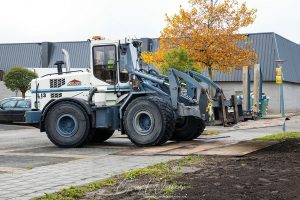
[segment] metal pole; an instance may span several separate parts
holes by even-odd
[[[283,80],[283,74],[282,76],[282,84],[280,84],[280,100],[281,110],[281,114],[283,118],[285,117],[285,113],[284,100],[283,84],[284,83]],[[284,133],[286,130],[286,128],[285,121],[284,119],[283,127],[282,128]]]
[[[251,91],[249,90],[251,90],[250,83],[250,70],[248,67],[248,71],[247,74],[248,72],[247,87],[247,92],[248,90],[247,97],[248,102],[247,107],[247,112],[250,112],[251,110],[251,94],[250,96]]]
[[[284,94],[283,88],[283,84],[284,83],[280,84],[280,96],[281,108],[282,110],[281,111],[282,117],[285,117],[285,111],[284,100],[284,96],[283,92]]]
[[[278,68],[282,69],[281,70],[281,77],[282,83],[279,84],[280,100],[280,112],[282,117],[284,118],[285,116],[284,98],[284,93],[283,88],[284,78],[283,74],[282,65],[280,65],[286,61],[284,60],[278,60],[274,61],[278,64]],[[287,131],[286,130],[286,128],[285,119],[282,127],[283,132]]]
[[[262,103],[263,99],[262,101],[263,86],[263,75],[261,67],[259,69],[260,73],[259,88],[259,105],[260,117],[262,117]]]

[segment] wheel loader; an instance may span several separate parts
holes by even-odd
[[[31,101],[32,109],[25,114],[26,122],[40,128],[40,132],[45,132],[52,143],[60,147],[80,147],[91,142],[102,142],[110,138],[117,129],[127,136],[136,146],[146,146],[161,145],[170,140],[177,141],[185,141],[192,140],[200,136],[209,120],[212,114],[215,121],[219,121],[224,125],[237,122],[241,113],[241,107],[234,97],[227,101],[221,88],[215,83],[196,71],[182,72],[171,68],[166,76],[161,74],[153,68],[147,69],[142,68],[141,50],[142,42],[138,40],[127,38],[122,40],[110,41],[97,37],[89,40],[90,46],[90,65],[84,70],[70,71],[70,58],[67,51],[63,49],[64,61],[56,61],[57,73],[48,74],[33,80],[31,84]],[[213,87],[215,92],[212,99],[208,93],[207,86]],[[61,69],[66,66],[65,72]]]

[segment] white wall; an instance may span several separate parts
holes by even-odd
[[[300,112],[300,84],[290,83],[284,83],[284,92],[285,108],[286,112]],[[268,109],[268,113],[277,114],[279,113],[280,103],[279,89],[279,85],[276,84],[272,82],[266,82],[264,83],[263,84],[263,91],[266,95],[270,97],[270,100]],[[224,92],[226,97],[228,98],[232,95],[236,94],[236,91],[242,91],[242,82],[218,82],[218,83],[222,88]],[[253,84],[251,84],[251,89],[253,88]]]
[[[17,96],[16,93],[11,91],[12,90],[7,89],[6,86],[5,86],[3,81],[0,81],[0,100],[4,98],[11,97],[19,96],[22,94],[19,92],[18,91]]]

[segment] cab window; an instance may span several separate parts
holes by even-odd
[[[95,77],[110,84],[114,84],[117,82],[116,73],[116,47],[112,45],[107,45],[105,46],[97,46],[93,47],[93,65],[94,63],[93,72]]]
[[[128,70],[129,69],[133,69],[133,63],[132,59],[129,45],[121,45],[120,48],[120,78],[120,82],[127,82],[129,81]]]

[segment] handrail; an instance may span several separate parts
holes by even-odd
[[[72,71],[64,72],[61,74],[65,74],[75,72],[85,72],[82,70],[75,70],[77,71]],[[57,75],[59,74],[57,73],[49,73],[51,74],[47,74],[40,77],[41,78],[48,76]]]

